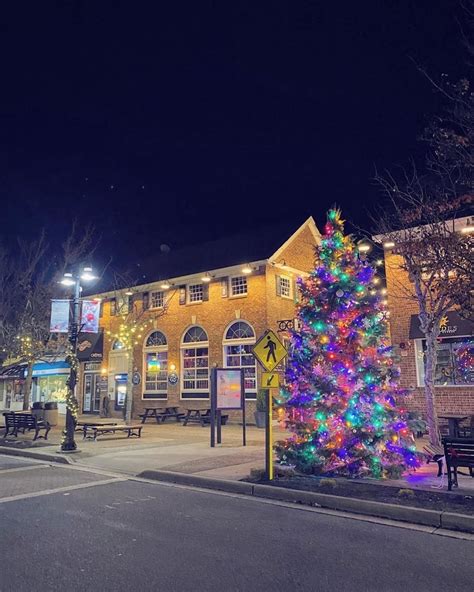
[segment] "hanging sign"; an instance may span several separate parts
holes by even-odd
[[[69,326],[69,322],[70,300],[51,300],[51,307],[50,332],[55,333],[68,333]]]
[[[99,300],[82,300],[81,323],[81,332],[86,333],[99,333],[99,327],[100,303]]]

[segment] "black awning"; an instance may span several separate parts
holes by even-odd
[[[0,368],[0,379],[21,379],[25,378],[25,373],[27,368],[27,364],[15,364],[17,365],[12,365],[4,368]]]
[[[103,357],[103,332],[99,333],[80,333],[79,335],[77,349],[77,357],[80,362],[89,361],[102,361]]]
[[[443,317],[440,324],[440,332],[439,337],[446,337],[469,336],[473,335],[474,324],[473,322],[463,318],[457,313],[453,311],[449,311]],[[420,330],[420,321],[418,315],[411,315],[410,322],[409,339],[421,339],[425,337],[424,333]]]

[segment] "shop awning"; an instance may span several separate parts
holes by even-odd
[[[77,354],[78,359],[80,362],[89,361],[102,361],[103,357],[103,332],[99,333],[86,333],[80,334],[78,339]]]
[[[473,322],[463,318],[457,313],[453,311],[449,311],[442,319],[440,325],[440,337],[446,337],[469,336],[473,335],[474,324]],[[411,315],[410,322],[409,339],[422,339],[426,336],[424,334],[420,329],[420,321],[418,315]]]
[[[38,362],[33,365],[33,377],[44,376],[48,375],[69,374],[70,369],[69,365],[64,361],[59,361],[55,362]]]
[[[0,368],[0,379],[23,379],[27,370],[27,364],[15,364],[17,365],[12,365],[4,368]]]

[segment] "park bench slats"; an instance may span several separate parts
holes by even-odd
[[[454,438],[443,438],[444,453],[446,460],[448,476],[448,490],[451,490],[453,486],[458,487],[458,481],[457,476],[459,467],[469,468],[471,477],[474,477],[474,439]]]
[[[115,434],[116,431],[127,432],[127,438],[134,436],[141,438],[142,425],[111,425],[107,426],[89,425],[85,425],[84,428],[84,434],[83,438],[85,439],[91,436],[88,436],[88,432],[93,432],[93,440],[95,441],[98,435],[109,433]]]
[[[39,438],[43,438],[46,440],[51,427],[47,421],[39,419],[31,414],[27,413],[7,412],[3,414],[5,418],[5,433],[3,437],[5,438],[10,434],[16,437],[18,436],[18,432],[22,430],[24,434],[26,430],[35,430],[35,435],[33,440],[37,440]],[[39,435],[42,430],[46,431],[44,435]]]

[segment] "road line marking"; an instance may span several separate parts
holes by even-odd
[[[15,501],[59,493],[77,490],[92,487],[127,481],[126,479],[118,478],[110,479],[80,484],[61,487],[53,489],[39,491],[2,498],[0,498],[0,504]]]
[[[7,473],[11,473],[23,471],[40,469],[44,468],[48,468],[48,465],[43,465],[39,464],[41,465],[28,466],[18,467],[6,469],[0,469],[0,475]]]

